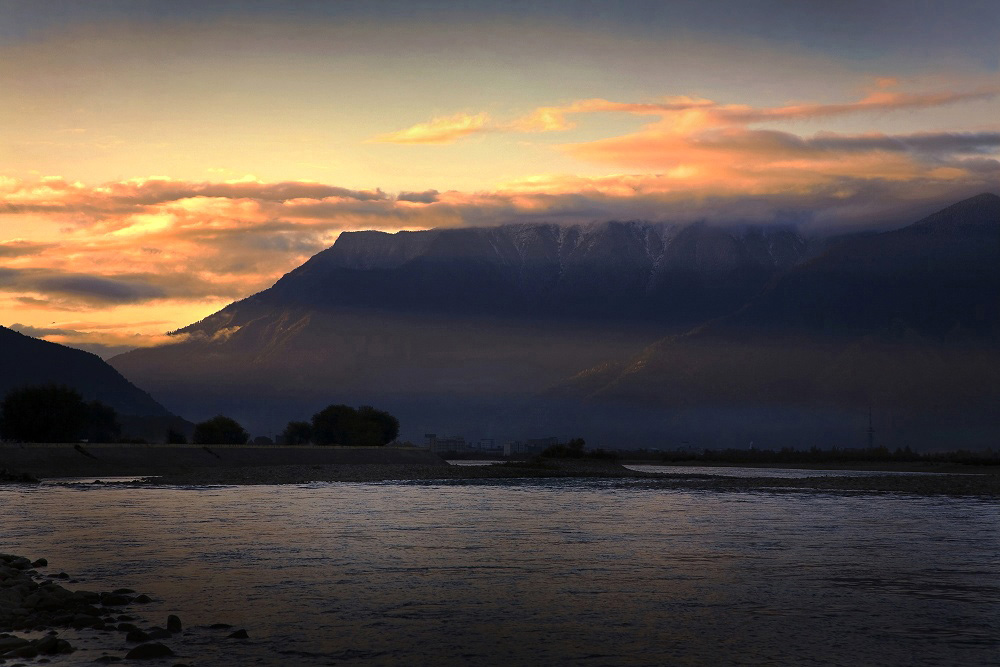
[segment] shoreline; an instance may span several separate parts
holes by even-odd
[[[923,496],[969,496],[985,498],[1000,498],[1000,475],[976,474],[900,474],[896,472],[840,476],[768,477],[738,477],[700,473],[652,473],[630,470],[619,464],[602,461],[547,460],[539,462],[524,462],[484,466],[369,465],[363,464],[319,466],[279,466],[206,469],[143,479],[137,486],[162,487],[285,485],[316,483],[370,483],[393,482],[436,483],[493,483],[555,479],[575,479],[614,480],[650,489],[687,491],[754,492],[892,493]]]
[[[154,602],[151,597],[128,588],[117,588],[112,591],[69,590],[58,583],[78,583],[64,572],[44,574],[38,571],[50,567],[46,558],[33,561],[23,556],[0,553],[0,662],[32,660],[78,664],[82,661],[105,664],[127,661],[172,658],[190,654],[192,647],[186,638],[196,635],[203,641],[243,640],[249,638],[245,630],[228,631],[233,627],[225,623],[185,628],[179,616],[167,614],[165,627],[150,624],[141,608]],[[73,660],[60,657],[78,654]]]
[[[109,483],[149,487],[164,486],[277,485],[344,482],[352,483],[405,482],[479,483],[520,479],[582,478],[627,480],[661,489],[732,491],[815,491],[1000,497],[1000,467],[929,462],[870,462],[739,464],[694,462],[672,463],[627,460],[621,463],[597,459],[539,459],[510,461],[481,466],[453,465],[427,450],[375,447],[268,446],[134,445],[73,444],[53,445],[12,444],[0,444],[0,483],[72,483],[76,480],[127,478],[139,481]],[[730,468],[848,471],[846,475],[792,478],[775,476],[739,477],[712,474],[709,470]],[[668,466],[674,470],[662,473],[629,470],[624,465]],[[697,472],[686,473],[684,468],[698,468]]]

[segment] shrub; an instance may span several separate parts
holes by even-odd
[[[222,414],[195,425],[193,440],[194,444],[246,444],[250,434],[236,421]]]

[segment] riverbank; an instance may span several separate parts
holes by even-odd
[[[447,463],[429,451],[415,448],[218,445],[82,444],[78,443],[46,444],[0,443],[0,469],[6,469],[11,474],[26,474],[37,478],[130,477],[183,474],[195,471],[248,467],[338,465],[411,465],[447,467]]]
[[[690,473],[654,473],[630,470],[619,464],[602,461],[550,459],[478,466],[374,465],[367,464],[341,465],[244,467],[204,469],[146,479],[146,484],[183,486],[301,484],[313,482],[344,482],[367,483],[395,481],[418,481],[454,483],[462,481],[487,483],[492,480],[571,478],[626,479],[651,488],[729,492],[762,491],[793,492],[895,493],[899,494],[973,496],[992,498],[1000,497],[1000,476],[984,474],[876,474],[793,478],[777,477],[740,477]]]
[[[30,482],[33,477],[54,481],[70,478],[105,479],[119,477],[143,478],[143,484],[180,486],[301,484],[313,482],[476,481],[544,478],[587,478],[628,479],[666,489],[730,491],[812,491],[1000,497],[1000,471],[994,466],[923,463],[878,463],[799,465],[699,466],[702,470],[688,473],[679,465],[669,472],[655,473],[631,470],[615,462],[589,459],[537,459],[478,466],[451,465],[427,450],[383,448],[211,446],[185,445],[0,445],[0,467],[13,471],[4,478],[9,482]],[[703,469],[734,467],[860,471],[858,475],[785,477],[775,476],[746,477],[706,473]]]
[[[22,556],[0,553],[0,661],[36,659],[40,662],[59,664],[78,664],[82,662],[111,663],[127,660],[175,657],[175,651],[161,642],[179,638],[184,631],[180,617],[168,614],[164,627],[152,626],[139,616],[139,608],[153,602],[152,598],[128,588],[102,592],[68,589],[56,582],[71,579],[63,572],[44,575],[38,571],[50,565],[44,557],[34,561]],[[225,630],[230,626],[220,624],[207,630]],[[235,638],[247,638],[245,633]]]
[[[991,465],[971,464],[931,461],[865,461],[789,463],[779,462],[768,463],[752,462],[725,462],[696,460],[663,462],[659,460],[635,459],[620,460],[623,465],[647,465],[671,467],[733,468],[776,469],[831,471],[893,472],[943,473],[956,474],[980,474],[1000,476],[1000,465]]]

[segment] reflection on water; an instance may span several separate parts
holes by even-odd
[[[312,484],[294,487],[133,488],[121,487],[0,487],[0,550],[47,559],[94,588],[130,586],[158,599],[146,612],[153,622],[177,612],[188,626],[223,621],[249,630],[250,643],[212,641],[199,633],[170,642],[185,660],[202,664],[529,664],[983,664],[997,661],[1000,606],[1000,503],[973,499],[667,491],[617,480],[537,480],[473,483]]]

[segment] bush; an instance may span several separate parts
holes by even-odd
[[[213,418],[195,425],[193,440],[194,444],[246,444],[250,434],[236,421],[223,415],[219,415]]]

